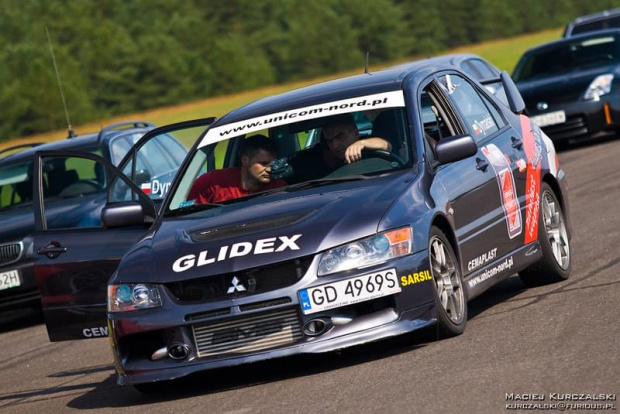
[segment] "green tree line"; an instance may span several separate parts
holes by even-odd
[[[20,136],[64,128],[66,121],[46,34],[49,30],[71,121],[77,124],[122,114],[181,103],[277,83],[308,78],[363,66],[368,50],[372,65],[416,55],[431,55],[453,47],[562,26],[577,16],[613,7],[613,0],[396,0],[0,0],[0,111],[0,141]]]

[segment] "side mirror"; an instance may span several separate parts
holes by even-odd
[[[507,72],[503,71],[500,76],[504,89],[509,106],[512,112],[519,115],[525,113],[526,107],[524,101],[518,89],[513,81]]]
[[[477,153],[477,146],[471,135],[458,135],[455,136],[443,138],[435,145],[435,156],[440,165],[464,159],[474,155]]]
[[[111,228],[126,227],[138,225],[150,224],[152,220],[145,212],[142,206],[138,202],[130,201],[107,205],[103,208],[101,216],[103,224],[105,228]]]

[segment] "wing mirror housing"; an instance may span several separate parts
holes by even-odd
[[[502,82],[508,103],[508,105],[513,113],[518,114],[516,115],[524,114],[526,110],[526,106],[522,97],[519,91],[514,82],[506,71],[504,71],[500,74],[500,78]]]
[[[144,210],[142,205],[134,201],[127,202],[109,204],[104,207],[102,211],[102,222],[105,228],[109,228],[128,227],[138,225],[143,225],[152,223],[152,218]]]
[[[467,134],[463,135],[459,135],[443,138],[435,145],[435,155],[439,164],[445,164],[471,157],[477,153],[477,145],[471,136]]]

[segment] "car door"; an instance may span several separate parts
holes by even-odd
[[[445,100],[443,111],[448,114],[453,113],[456,133],[465,133],[471,135],[477,143],[478,149],[476,156],[447,165],[438,174],[449,195],[454,223],[461,250],[463,274],[467,275],[513,250],[517,244],[523,229],[518,188],[524,185],[514,174],[514,163],[508,158],[512,153],[512,138],[514,133],[492,102],[471,82],[464,76],[454,73],[447,73],[438,77],[435,95],[441,94],[435,100]]]
[[[116,269],[123,255],[147,232],[157,215],[156,203],[161,201],[165,193],[152,199],[138,186],[140,178],[136,160],[145,154],[141,152],[152,147],[148,144],[167,134],[192,136],[195,142],[215,119],[211,118],[166,126],[150,131],[135,146],[117,168],[109,162],[93,154],[65,151],[36,153],[34,165],[34,193],[35,231],[33,238],[34,271],[40,291],[44,316],[51,341],[94,338],[107,336],[106,304],[107,296],[107,281]],[[102,209],[115,205],[126,205],[131,208],[140,208],[145,220],[107,229],[102,223]],[[76,172],[78,179],[69,184],[65,182],[52,182],[62,176],[49,174],[50,165],[64,165],[66,170]],[[50,193],[49,188],[61,188],[59,193]],[[165,171],[151,171],[156,175]],[[120,171],[128,171],[127,176]]]

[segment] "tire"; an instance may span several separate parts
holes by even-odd
[[[429,253],[430,269],[434,285],[434,293],[438,332],[439,338],[446,338],[459,335],[464,331],[467,321],[467,298],[464,286],[459,263],[451,246],[443,232],[436,227],[432,227],[429,240]]]
[[[564,213],[555,194],[549,185],[543,181],[541,185],[540,198],[540,214],[538,232],[538,237],[543,255],[540,261],[520,272],[519,276],[524,284],[529,287],[533,287],[568,280],[571,270],[571,253],[570,242],[566,230]]]

